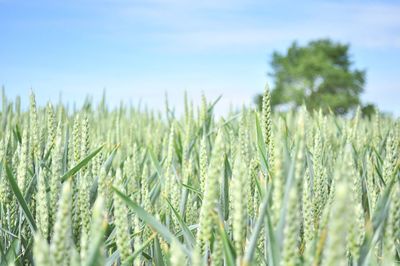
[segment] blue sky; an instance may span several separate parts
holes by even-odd
[[[120,0],[46,1],[24,1],[0,0],[0,83],[11,98],[21,94],[25,103],[31,88],[36,92],[39,102],[58,101],[60,92],[64,101],[81,103],[85,94],[91,94],[96,101],[101,97],[102,91],[106,87],[109,103],[115,106],[121,101],[135,103],[142,101],[150,107],[159,107],[163,104],[165,91],[169,95],[170,103],[182,110],[183,91],[186,90],[196,104],[202,91],[211,99],[224,95],[216,110],[223,113],[231,105],[238,106],[244,103],[251,103],[255,94],[263,91],[265,82],[271,82],[267,74],[270,70],[269,62],[273,51],[284,51],[294,39],[303,44],[313,39],[327,37],[350,44],[355,67],[367,70],[367,81],[363,101],[376,103],[383,110],[400,115],[400,17],[400,1],[327,1],[211,0],[195,1],[173,0],[127,1]]]

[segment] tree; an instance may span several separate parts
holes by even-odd
[[[295,41],[288,49],[285,55],[278,52],[273,52],[271,65],[273,71],[269,74],[274,78],[275,86],[271,93],[271,104],[273,108],[279,106],[287,106],[296,108],[304,103],[309,110],[320,109],[324,112],[331,110],[336,114],[345,114],[360,104],[360,94],[362,93],[365,82],[365,71],[352,68],[353,63],[350,59],[349,50],[349,45],[337,43],[327,39],[323,39],[309,42],[306,46],[299,46]],[[260,101],[256,98],[256,102]]]
[[[377,109],[375,105],[370,103],[363,105],[361,109],[361,112],[364,118],[365,117],[371,118],[371,116],[375,114],[377,111]]]

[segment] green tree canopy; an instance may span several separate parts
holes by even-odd
[[[365,82],[365,71],[353,68],[349,53],[349,45],[333,42],[328,39],[324,39],[309,42],[306,46],[300,46],[295,42],[290,46],[285,54],[274,52],[272,56],[272,73],[269,74],[274,78],[275,85],[271,94],[271,104],[273,108],[280,105],[287,105],[295,108],[305,103],[308,109],[321,109],[325,112],[331,110],[337,114],[344,114],[353,109],[360,104],[360,94],[362,93]]]

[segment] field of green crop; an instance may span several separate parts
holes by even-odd
[[[303,110],[285,113],[271,113],[269,90],[265,91],[262,111],[246,108],[220,118],[213,114],[214,102],[208,102],[204,97],[200,107],[194,106],[184,97],[185,109],[181,116],[176,116],[167,103],[163,113],[124,105],[112,110],[108,109],[104,100],[97,105],[87,101],[80,110],[72,110],[62,103],[41,107],[36,105],[35,96],[31,95],[29,108],[21,107],[20,100],[10,101],[3,95],[0,134],[0,265],[196,265],[394,265],[400,261],[400,176],[399,171],[400,120],[378,115],[370,119],[362,118],[358,111],[352,119]]]

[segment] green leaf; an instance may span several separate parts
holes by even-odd
[[[291,187],[296,184],[294,184],[294,177],[295,161],[296,155],[298,151],[298,145],[296,145],[294,152],[294,154],[290,160],[289,169],[288,169],[286,181],[284,195],[283,200],[281,204],[280,217],[276,231],[276,237],[279,244],[279,246],[281,246],[283,242],[283,233],[285,222],[286,217],[289,198],[289,194]]]
[[[1,266],[6,265],[7,265],[7,261],[2,259],[5,258],[4,251],[4,249],[2,245],[2,241],[0,241],[0,256],[1,254],[0,259],[0,264]]]
[[[164,266],[164,261],[163,256],[160,245],[159,240],[157,237],[154,242],[154,264],[160,266]]]
[[[219,95],[209,107],[207,111],[209,113],[211,113],[218,102],[221,100],[222,96],[223,95]]]
[[[12,264],[16,265],[20,265],[19,261],[18,260],[18,256],[20,252],[20,242],[18,239],[14,239],[8,248],[8,249],[5,255],[5,261],[3,261],[8,263],[4,265],[12,265]]]
[[[256,223],[250,238],[249,243],[247,246],[244,257],[243,262],[243,266],[247,265],[251,265],[253,260],[254,254],[256,250],[257,246],[257,241],[259,237],[262,227],[265,223],[265,217],[267,213],[267,209],[270,195],[270,188],[267,193],[264,197],[258,217]]]
[[[46,152],[44,156],[43,161],[48,161],[49,158],[51,154],[52,149],[54,148],[54,144],[51,144],[51,145]]]
[[[28,221],[30,227],[33,232],[37,231],[37,227],[34,219],[32,213],[31,213],[27,204],[21,192],[13,175],[12,171],[6,163],[4,163],[4,166],[6,170],[6,175],[9,182],[12,190]]]
[[[272,226],[271,218],[270,214],[269,209],[267,206],[266,217],[266,226],[267,246],[268,252],[269,256],[267,256],[268,261],[268,265],[275,266],[273,265],[278,265],[279,251],[279,247],[276,241]]]
[[[113,187],[113,189],[115,192],[127,205],[130,208],[149,226],[160,234],[165,240],[167,243],[171,244],[174,240],[181,245],[182,250],[188,255],[190,255],[189,251],[181,244],[180,243],[176,237],[169,231],[167,227],[163,225],[158,221],[151,215],[147,213],[144,209],[137,204],[133,202],[130,198],[118,190],[117,188]]]
[[[114,251],[111,255],[109,255],[106,261],[106,266],[112,266],[117,265],[117,263],[119,256],[119,251],[118,250]]]
[[[70,177],[74,175],[82,168],[88,164],[90,160],[100,152],[104,146],[105,145],[102,145],[87,156],[78,163],[78,164],[68,171],[61,177],[61,181],[64,182]]]
[[[235,250],[234,252],[233,246],[225,230],[223,222],[218,218],[216,218],[217,222],[217,228],[218,232],[220,235],[222,240],[225,257],[227,265],[235,265],[236,257]]]
[[[135,252],[127,258],[125,263],[122,265],[125,266],[132,265],[133,260],[138,256],[139,256],[142,251],[150,245],[153,240],[157,235],[158,234],[154,233],[150,236],[150,238],[145,241],[140,247],[136,248],[135,247]]]
[[[190,245],[191,249],[195,244],[195,239],[191,231],[187,226],[180,215],[179,214],[172,205],[168,199],[166,199],[166,200],[172,211],[176,217],[178,221],[180,226],[181,226],[182,232],[186,242]]]
[[[19,127],[17,124],[15,127],[15,129],[13,129],[13,133],[19,144],[23,143],[22,142],[22,139]]]
[[[366,228],[366,232],[364,240],[360,248],[360,254],[358,262],[358,265],[368,265],[368,260],[369,254],[374,245],[379,239],[383,232],[385,224],[386,219],[389,211],[390,197],[390,193],[392,188],[396,181],[396,177],[393,177],[389,183],[386,187],[378,201],[376,207],[375,212],[372,218],[372,224],[368,224]]]
[[[101,245],[103,244],[104,240],[104,233],[106,230],[106,228],[99,228],[99,230],[100,231],[96,232],[96,236],[95,238],[90,240],[90,248],[88,253],[88,257],[87,262],[83,265],[90,266],[94,266],[98,265],[98,258],[100,254],[101,250]]]
[[[113,150],[112,150],[110,155],[104,163],[103,167],[104,165],[106,172],[107,173],[108,173],[112,165],[112,163],[115,157],[117,151],[119,147],[119,145],[118,145],[116,146],[115,146]]]
[[[0,231],[2,231],[7,234],[11,237],[16,238],[18,238],[18,236],[8,230],[3,228],[0,226]],[[1,252],[1,248],[0,246],[0,250]]]
[[[187,184],[182,183],[181,185],[189,190],[193,192],[202,200],[202,195],[201,191],[200,191],[197,189]]]
[[[150,156],[151,161],[155,167],[157,173],[159,177],[163,176],[163,172],[162,167],[153,151],[148,149],[149,150],[147,150]],[[165,159],[164,160],[160,163],[164,163]]]
[[[227,156],[225,156],[224,165],[224,171],[223,182],[221,182],[221,196],[220,194],[221,202],[221,209],[223,216],[224,220],[227,221],[229,217],[229,187],[230,181],[232,174],[231,166],[230,165]]]

